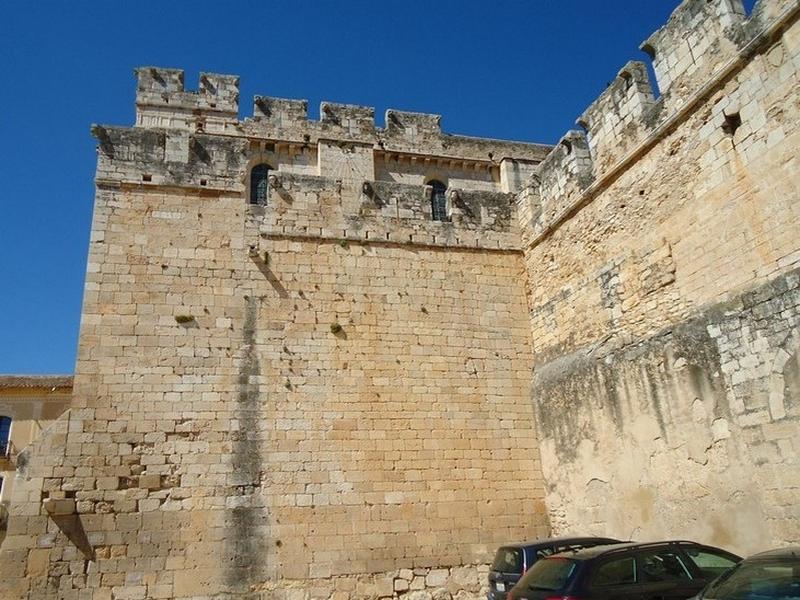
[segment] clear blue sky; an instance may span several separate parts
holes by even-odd
[[[0,207],[0,373],[72,373],[74,366],[93,197],[95,143],[89,134],[90,123],[129,125],[134,119],[135,66],[153,65],[185,69],[187,88],[195,88],[200,70],[241,75],[242,116],[248,116],[253,94],[307,99],[314,117],[322,100],[374,105],[381,125],[385,108],[440,113],[448,133],[555,143],[629,58],[646,59],[637,47],[674,9],[678,0],[484,0],[335,1],[95,1],[5,0],[0,7],[0,141]]]

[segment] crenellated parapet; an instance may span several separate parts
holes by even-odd
[[[778,18],[783,14],[797,7],[798,3],[797,0],[758,0],[754,6],[747,24],[750,33],[756,32],[764,27],[763,25]]]
[[[531,182],[521,199],[520,216],[523,220],[527,214],[530,221],[522,223],[527,237],[535,237],[541,235],[545,229],[573,206],[593,181],[592,163],[589,144],[585,132],[573,130],[566,133],[543,162],[537,174],[532,177]]]
[[[195,91],[186,91],[184,87],[184,74],[183,70],[151,67],[142,67],[135,70],[137,78],[136,110],[136,122],[137,126],[219,132],[223,131],[226,125],[236,121],[239,107],[239,77],[209,73],[201,73],[199,79],[199,89]]]
[[[519,249],[518,219],[513,218],[514,195],[551,149],[545,145],[451,135],[442,131],[440,115],[391,110],[386,111],[384,127],[376,125],[374,107],[322,101],[318,119],[309,118],[308,101],[256,95],[251,117],[239,119],[239,77],[202,73],[196,91],[186,90],[183,70],[146,67],[137,69],[136,124],[134,128],[94,126],[91,131],[98,141],[97,184],[107,189],[134,190],[138,193],[188,193],[192,196],[240,198],[246,214],[263,221],[259,229],[272,235],[311,236],[431,245]]]
[[[473,160],[497,164],[506,158],[538,164],[551,148],[546,145],[447,134],[442,131],[440,115],[387,110],[385,114],[385,128],[376,124],[374,107],[326,102],[321,103],[319,120],[308,119],[308,100],[255,96],[251,116],[238,119],[239,77],[201,73],[198,91],[185,91],[183,70],[151,67],[137,68],[137,126],[221,134],[280,143],[316,144],[321,140],[332,140],[372,146],[378,152],[388,152],[429,155],[445,158]]]
[[[655,98],[645,64],[637,61],[631,61],[622,68],[615,79],[597,100],[590,105],[577,122],[587,131],[589,145],[594,163],[594,168],[600,173],[604,172],[650,133],[658,117],[660,106],[656,106]]]
[[[523,234],[531,244],[536,242],[591,199],[603,186],[612,181],[673,129],[676,124],[687,118],[749,60],[754,52],[770,47],[784,26],[800,13],[799,0],[759,0],[748,18],[741,0],[683,0],[666,23],[640,46],[652,59],[660,96],[656,96],[645,62],[629,61],[600,96],[588,107],[576,122],[587,133],[569,132],[538,167],[519,201],[519,216],[524,227]],[[739,101],[719,102],[711,127],[721,128],[719,135],[732,135],[730,127],[737,127],[748,113],[738,114]],[[749,130],[746,122],[742,130]]]
[[[641,49],[651,57],[659,88],[664,97],[668,110],[680,107],[686,100],[732,57],[736,55],[743,39],[742,27],[746,17],[742,0],[684,0],[673,13],[667,23],[653,34],[641,45]]]
[[[253,104],[253,114],[255,119],[276,129],[290,129],[297,126],[308,120],[308,102],[304,100],[289,99],[261,96],[255,96]]]

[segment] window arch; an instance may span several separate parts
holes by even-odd
[[[268,184],[269,173],[272,169],[267,163],[261,163],[253,167],[250,174],[250,204],[266,205],[268,201],[268,192],[269,182]]]
[[[11,425],[12,421],[11,417],[5,416],[0,416],[0,456],[6,456],[8,452],[10,440]]]
[[[432,219],[438,221],[447,221],[447,207],[446,194],[447,186],[442,182],[438,180],[431,180],[427,183],[432,187],[431,204],[431,209]]]

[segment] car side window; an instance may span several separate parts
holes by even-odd
[[[685,549],[685,551],[705,577],[717,577],[738,563],[735,560],[727,556],[705,550],[689,549]]]
[[[638,558],[639,563],[640,581],[645,582],[687,581],[691,579],[691,573],[680,554],[675,551],[666,549],[641,553]]]
[[[537,550],[536,554],[537,560],[540,559],[550,556],[555,553],[554,549],[552,548],[542,548],[538,550]]]
[[[592,579],[592,586],[605,586],[631,584],[636,582],[636,565],[633,557],[626,557],[606,562],[598,567]]]

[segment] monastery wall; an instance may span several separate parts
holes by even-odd
[[[642,539],[686,537],[747,553],[800,540],[800,512],[796,500],[800,487],[800,353],[800,222],[798,146],[800,38],[797,2],[761,1],[748,18],[738,1],[684,1],[667,23],[642,46],[652,55],[661,96],[656,98],[642,63],[630,63],[578,121],[588,131],[571,131],[545,160],[533,184],[519,197],[528,272],[535,366],[532,392],[548,494],[547,503],[555,531],[587,532]]]
[[[502,172],[519,175],[547,152],[541,147],[459,138],[453,142],[439,128],[439,117],[399,113],[387,133],[366,124],[373,111],[340,108],[322,112],[325,122],[270,123],[271,116],[238,125],[261,132],[244,134],[233,123],[235,77],[201,77],[214,99],[183,90],[179,71],[139,69],[138,127],[92,127],[99,146],[95,208],[72,408],[24,455],[8,536],[0,553],[0,598],[386,598],[437,591],[439,597],[481,598],[492,553],[504,541],[548,535],[543,485],[529,399],[531,351],[519,230],[511,194],[490,151],[506,162]],[[249,204],[249,169],[266,161],[272,166],[266,202]],[[432,221],[430,175],[450,183],[446,221]],[[164,82],[157,115],[145,106],[154,79]],[[185,104],[192,119],[209,111],[202,127],[181,121]],[[384,146],[358,136],[386,136]],[[399,182],[391,172],[416,172]]]
[[[439,116],[388,110],[380,127],[373,108],[324,102],[318,120],[309,120],[306,101],[257,96],[251,116],[240,120],[238,77],[201,73],[197,91],[187,91],[182,70],[138,68],[135,127],[93,126],[98,145],[97,188],[72,406],[18,457],[8,531],[0,552],[0,598],[112,600],[213,598],[466,600],[484,597],[487,562],[498,544],[558,532],[638,538],[688,537],[745,553],[799,540],[800,446],[800,219],[798,154],[800,2],[761,0],[747,16],[739,0],[684,0],[667,23],[641,46],[652,58],[659,93],[654,92],[645,63],[630,62],[555,147],[448,135]],[[253,202],[251,172],[256,165],[270,166],[259,196]],[[434,180],[447,187],[443,214],[433,215]]]

